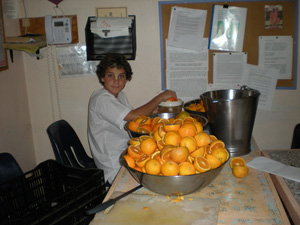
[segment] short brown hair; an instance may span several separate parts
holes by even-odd
[[[100,62],[97,67],[96,73],[100,83],[103,85],[105,84],[101,81],[101,78],[104,78],[106,70],[109,68],[111,68],[124,69],[126,73],[126,80],[130,81],[132,79],[132,75],[133,73],[130,65],[125,57],[121,54],[113,53],[109,53],[111,54],[107,54]]]

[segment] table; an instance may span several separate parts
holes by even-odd
[[[218,218],[218,224],[243,224],[252,225],[257,224],[261,225],[282,224],[286,225],[290,223],[272,180],[268,173],[258,171],[252,168],[249,168],[249,173],[247,177],[243,179],[238,179],[233,177],[229,163],[227,162],[218,177],[217,177],[206,187],[201,190],[185,196],[186,200],[189,197],[216,198],[220,200],[220,208]],[[119,172],[108,193],[104,200],[106,201],[116,192],[125,192],[139,185],[129,173],[126,168],[122,167]],[[261,156],[261,151],[255,150],[242,157],[247,162],[258,156]],[[153,195],[154,193],[144,188],[142,188],[134,193],[149,195]]]
[[[271,175],[272,180],[291,218],[294,224],[300,224],[300,183],[298,182],[274,175]],[[263,155],[272,159],[280,162],[286,165],[296,166],[300,168],[300,149],[283,149],[279,150],[263,150],[262,153]]]

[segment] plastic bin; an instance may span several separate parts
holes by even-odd
[[[132,25],[129,29],[129,36],[125,36],[109,38],[102,38],[96,34],[92,33],[90,29],[91,27],[91,23],[96,21],[97,17],[88,17],[85,29],[86,48],[87,54],[87,61],[93,61],[91,60],[97,61],[101,60],[106,54],[111,53],[117,53],[121,54],[125,56],[127,60],[134,60],[136,56],[136,28],[135,15],[129,15],[128,17],[132,18]]]
[[[81,225],[88,224],[93,219],[94,215],[86,215],[86,210],[91,208],[102,202],[105,196],[106,192],[103,170],[97,169],[80,169],[62,165],[54,160],[47,160],[39,165],[34,169],[0,186],[0,224],[3,225],[9,224],[10,225],[61,224],[76,224]]]

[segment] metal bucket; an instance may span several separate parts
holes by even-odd
[[[251,151],[251,139],[260,93],[258,90],[248,88],[247,86],[244,86],[240,89],[217,90],[203,93],[200,97],[204,102],[211,133],[224,142],[226,147],[230,153],[231,157],[239,156],[247,154]]]

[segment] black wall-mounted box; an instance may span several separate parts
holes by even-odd
[[[101,60],[106,54],[111,53],[119,53],[125,56],[127,60],[134,60],[136,55],[136,23],[134,15],[129,15],[132,19],[132,24],[129,28],[129,36],[125,36],[108,38],[102,38],[98,35],[91,32],[91,23],[96,21],[97,17],[88,17],[87,23],[85,29],[86,44],[87,58],[88,61],[97,60]]]

